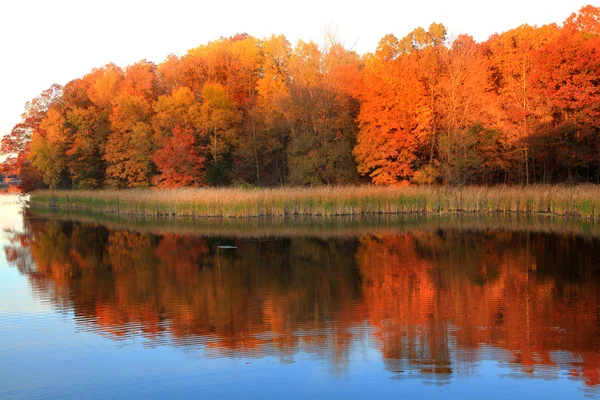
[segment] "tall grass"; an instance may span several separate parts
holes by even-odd
[[[166,190],[162,189],[101,190],[97,191],[36,191],[30,195],[30,204],[34,208],[73,210],[129,216],[208,217],[246,217],[304,215],[320,216],[382,214],[463,212],[468,213],[534,213],[575,216],[590,219],[600,218],[600,186],[589,185],[569,186],[534,185],[526,187],[516,186],[474,187],[455,188],[451,187],[385,187],[361,186],[305,188],[248,189],[223,188]]]

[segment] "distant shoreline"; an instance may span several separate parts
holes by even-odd
[[[109,228],[161,235],[172,234],[219,237],[248,237],[262,239],[281,237],[304,237],[308,236],[322,239],[373,235],[377,236],[419,231],[427,232],[454,229],[484,232],[489,230],[511,232],[565,234],[589,238],[600,238],[600,219],[581,219],[563,216],[533,214],[463,213],[381,214],[373,215],[317,217],[309,216],[234,218],[207,217],[203,218],[137,217],[129,216],[123,217],[112,214],[97,214],[75,211],[34,209],[27,212],[27,217],[68,221],[86,225],[101,225]]]
[[[86,212],[122,216],[152,216],[197,218],[208,217],[241,218],[271,216],[326,216],[390,214],[437,213],[516,213],[557,215],[591,219],[600,219],[600,186],[592,185],[566,186],[558,185],[534,185],[526,186],[465,187],[461,188],[428,186],[390,187],[360,186],[306,188],[246,189],[224,188],[194,189],[143,189],[76,191],[35,191],[30,194],[30,207],[42,209]]]
[[[12,182],[0,182],[0,190],[7,190],[7,188],[10,192],[11,193],[16,193],[21,192],[18,190],[18,186],[20,182],[14,182],[10,181]],[[13,189],[15,190],[10,190]]]

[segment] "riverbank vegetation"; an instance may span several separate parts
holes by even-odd
[[[343,187],[243,189],[228,188],[147,190],[143,189],[113,190],[82,190],[36,191],[31,194],[30,203],[33,208],[71,210],[128,216],[205,217],[313,216],[418,213],[451,213],[456,212],[479,213],[537,213],[574,216],[595,219],[600,217],[600,187],[593,185],[565,186],[547,185],[478,187],[413,186],[404,187],[349,186]]]
[[[0,153],[13,155],[4,163],[5,171],[20,174],[24,191],[41,187],[77,189],[246,185],[260,186],[301,185],[305,186],[358,184],[395,185],[419,184],[464,185],[600,182],[600,8],[587,5],[560,24],[518,27],[478,43],[469,35],[451,36],[442,24],[432,23],[427,30],[419,27],[400,39],[391,34],[383,37],[374,52],[362,55],[350,50],[332,33],[320,44],[300,41],[293,47],[283,35],[261,39],[245,34],[216,40],[158,64],[144,60],[124,68],[110,63],[62,86],[54,85],[26,105],[22,120],[2,141]],[[349,206],[341,199],[334,212],[344,212]],[[435,208],[437,203],[417,202],[414,207]],[[386,209],[387,205],[375,201],[370,207]],[[513,206],[495,205],[487,208],[509,208]],[[253,204],[253,213],[263,212]]]

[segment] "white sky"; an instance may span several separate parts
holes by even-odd
[[[526,23],[536,25],[563,21],[573,12],[594,0],[432,0],[423,1],[383,0],[354,1],[304,0],[294,2],[283,0],[224,0],[196,1],[78,0],[0,0],[0,136],[7,133],[20,119],[24,104],[55,82],[63,84],[109,62],[125,66],[145,58],[158,63],[171,53],[182,55],[189,49],[224,36],[245,32],[260,38],[282,33],[294,44],[299,39],[321,41],[323,29],[328,26],[336,29],[346,43],[360,53],[374,51],[380,38],[389,33],[401,37],[418,26],[428,27],[431,22],[442,22],[452,34],[469,33],[481,42],[493,33],[505,31]]]

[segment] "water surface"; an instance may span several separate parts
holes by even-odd
[[[99,221],[93,218],[71,218],[21,214],[13,196],[0,198],[3,255],[0,264],[0,399],[61,398],[402,398],[600,398],[600,245],[594,227],[570,221],[565,225],[550,221],[466,219],[447,220],[410,218],[378,221],[301,222],[295,221],[269,223],[270,230],[255,220],[239,224],[230,221],[190,222],[181,226],[167,222]]]

